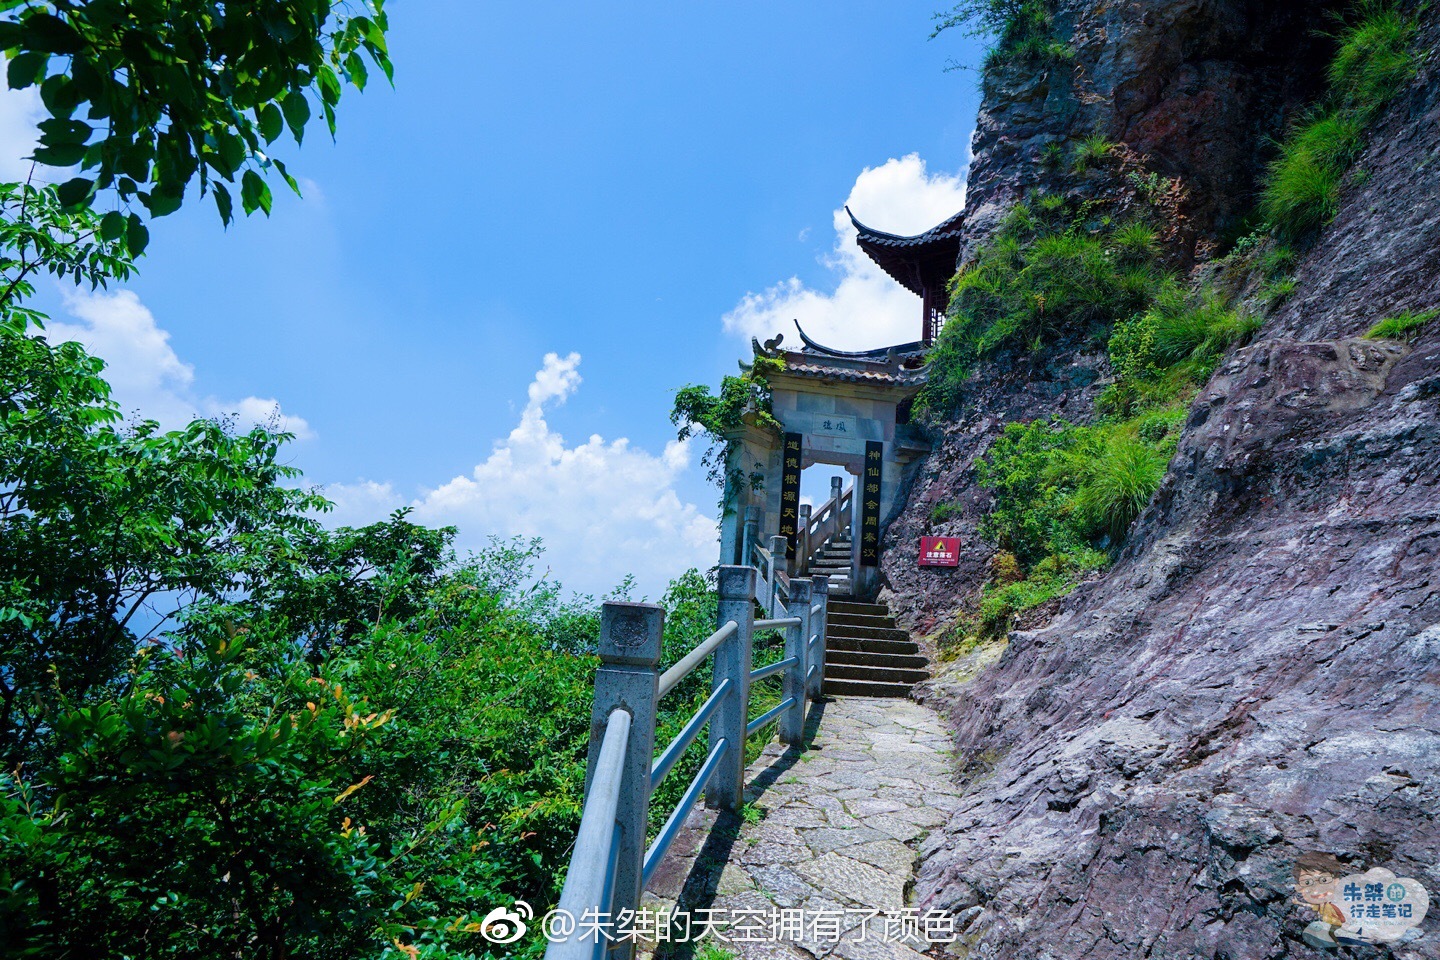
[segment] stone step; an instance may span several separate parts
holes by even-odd
[[[898,628],[854,626],[832,622],[828,625],[827,636],[831,638],[864,639],[895,641],[910,641],[909,632]]]
[[[908,699],[912,688],[910,684],[838,679],[832,680],[827,676],[824,682],[823,691],[826,695]]]
[[[826,649],[826,666],[833,664],[837,666],[869,666],[906,669],[927,670],[930,663],[925,656],[887,653],[872,653],[833,649]]]
[[[835,637],[827,637],[826,644],[828,650],[843,651],[858,653],[895,654],[911,656],[919,654],[920,650],[918,645],[912,641]]]
[[[875,616],[888,616],[888,609],[887,605],[850,601],[839,601],[831,603],[829,613],[866,615]]]
[[[895,629],[895,623],[893,618],[888,616],[877,616],[843,613],[830,613],[829,618],[829,624],[836,626],[867,627],[891,629]]]
[[[822,559],[813,561],[810,565],[810,569],[841,569],[848,570],[851,566],[848,558],[832,560]]]
[[[864,681],[868,682],[897,683],[911,685],[928,679],[927,671],[910,668],[863,666],[832,664],[827,660],[825,671],[825,679]]]

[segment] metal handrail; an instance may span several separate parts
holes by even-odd
[[[568,935],[549,944],[545,960],[633,960],[635,943],[626,926],[638,907],[644,886],[652,878],[703,792],[709,805],[734,812],[743,803],[745,780],[744,749],[748,736],[779,720],[778,739],[794,748],[803,748],[806,704],[822,696],[826,579],[788,577],[783,538],[771,537],[769,585],[751,567],[721,566],[719,573],[719,618],[724,624],[662,674],[658,668],[664,633],[664,610],[655,604],[610,602],[603,605],[587,788],[580,828],[558,907],[573,918],[601,916],[601,923],[575,923]],[[711,693],[657,757],[654,744],[661,697],[671,691],[709,656],[715,658]],[[643,846],[655,790],[688,753],[704,729],[709,731],[708,752],[651,845]],[[755,630],[783,629],[786,645],[780,661],[754,668]],[[780,703],[753,720],[748,719],[753,684],[781,676]],[[756,605],[769,588],[765,609],[786,614],[755,620]]]
[[[732,684],[729,678],[725,678],[714,690],[711,695],[671,743],[653,763],[650,776],[650,790],[654,790],[668,773],[700,731],[731,688]]]
[[[722,738],[710,752],[706,760],[656,838],[645,853],[641,875],[643,884],[648,882],[676,837],[688,811],[695,804],[718,764],[730,747],[728,740]]]
[[[736,632],[738,624],[732,619],[717,630],[693,650],[661,675],[658,684],[658,696],[662,697],[672,689],[687,675],[691,672],[725,640]]]
[[[750,679],[752,683],[761,681],[781,672],[788,667],[799,664],[800,657],[792,656],[760,668],[755,669],[750,672]]]
[[[615,859],[618,848],[619,825],[616,816],[623,783],[623,767],[633,719],[627,710],[618,707],[609,714],[597,761],[584,805],[580,827],[558,908],[573,917],[579,917],[592,908],[605,912],[609,905],[607,892],[613,881]],[[578,922],[570,937],[552,943],[545,954],[549,960],[589,960],[597,945],[581,940]],[[607,865],[603,870],[594,869],[601,864]]]
[[[784,712],[794,706],[796,698],[790,697],[782,701],[776,706],[759,717],[748,722],[746,726],[746,736],[751,735],[757,730],[776,719]]]

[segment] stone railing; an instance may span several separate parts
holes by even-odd
[[[757,572],[756,589],[756,602],[762,611],[771,616],[778,616],[787,609],[790,578],[786,539],[778,535],[770,538],[769,548],[755,541],[748,555],[748,559]]]
[[[854,486],[842,492],[842,479],[834,476],[831,480],[831,496],[828,501],[812,511],[807,505],[800,505],[801,520],[798,533],[795,572],[801,576],[808,574],[810,562],[814,553],[837,535],[849,531],[853,521]]]
[[[820,697],[823,685],[828,586],[825,578],[789,580],[785,616],[756,619],[758,571],[745,565],[719,567],[719,629],[663,674],[658,668],[664,625],[664,609],[651,603],[605,603],[602,612],[599,671],[596,678],[583,816],[557,911],[571,929],[552,930],[546,960],[630,959],[636,946],[625,927],[639,906],[642,889],[657,868],[703,791],[707,806],[736,812],[743,801],[745,739],[776,720],[780,741],[798,747],[802,745],[807,703]],[[670,744],[655,756],[657,705],[684,677],[713,656],[712,692]],[[656,837],[646,846],[650,798],[699,733],[708,726],[708,751],[704,762]],[[768,629],[785,630],[784,657],[777,662],[756,669],[751,661],[754,631]],[[752,684],[783,674],[781,702],[758,717],[749,718]]]

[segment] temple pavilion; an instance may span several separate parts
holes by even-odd
[[[779,547],[784,549],[786,575],[807,575],[812,568],[832,574],[831,594],[868,599],[879,588],[878,567],[884,527],[903,504],[903,493],[930,444],[910,423],[910,405],[926,380],[927,352],[940,331],[948,304],[947,284],[956,271],[964,212],[917,236],[901,236],[872,229],[851,215],[860,248],[892,278],[922,299],[918,340],[857,351],[834,349],[814,340],[796,323],[799,345],[783,347],[783,333],[763,343],[752,339],[754,356],[783,359],[784,371],[768,375],[778,429],[761,425],[753,414],[732,434],[727,476],[748,478],[757,474],[764,480],[756,489],[748,483],[727,483],[721,540],[721,563],[758,564],[764,573]],[[830,490],[807,497],[819,506],[801,504],[800,474],[814,463],[838,466],[852,477],[848,486],[835,477]],[[838,560],[848,547],[849,563]],[[741,362],[743,372],[754,364]]]

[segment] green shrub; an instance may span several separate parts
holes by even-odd
[[[942,502],[934,505],[929,514],[930,524],[939,524],[944,523],[955,517],[963,515],[963,508],[960,504],[948,502]]]
[[[1262,184],[1261,211],[1279,235],[1288,239],[1302,238],[1328,223],[1337,213],[1347,171],[1364,146],[1364,132],[1387,102],[1413,77],[1419,65],[1410,45],[1417,28],[1416,18],[1402,14],[1394,4],[1367,0],[1356,7],[1350,19],[1337,33],[1338,49],[1328,71],[1330,89],[1325,104],[1298,124],[1280,145],[1277,157],[1269,164]]]
[[[1291,247],[1281,244],[1271,244],[1259,258],[1257,265],[1264,275],[1271,277],[1288,273],[1294,268],[1297,259],[1295,253]]]
[[[1249,337],[1260,327],[1260,319],[1234,309],[1211,287],[1192,292],[1170,282],[1161,289],[1148,310],[1116,325],[1108,344],[1112,366],[1118,378],[1102,399],[1102,408],[1112,413],[1126,414],[1148,407],[1168,404],[1204,383],[1227,348]]]
[[[1123,432],[1112,432],[1101,436],[1080,455],[1077,451],[1065,460],[1077,477],[1074,506],[1081,529],[1092,537],[1108,538],[1113,544],[1121,541],[1133,522],[1148,503],[1162,481],[1173,448],[1166,444],[1158,446]]]
[[[1346,171],[1363,146],[1363,122],[1352,113],[1334,109],[1303,123],[1280,145],[1279,155],[1268,167],[1261,197],[1261,211],[1283,237],[1294,239],[1312,232],[1330,221],[1338,211],[1341,191]]]
[[[1061,63],[1073,59],[1074,51],[1054,35],[1053,20],[1048,0],[962,0],[948,10],[936,13],[932,39],[947,30],[959,28],[965,35],[987,38],[993,43],[986,56],[985,66],[987,70],[1013,63]]]
[[[954,408],[977,358],[1001,349],[1039,349],[1060,338],[1080,334],[1103,335],[1106,327],[1144,308],[1166,281],[1156,261],[1158,250],[1154,229],[1143,223],[1090,223],[1059,195],[1038,196],[1013,208],[992,240],[980,248],[974,260],[951,280],[949,318],[931,355],[929,379],[919,409],[936,413]]]
[[[978,634],[980,638],[1004,636],[1016,616],[1051,600],[1069,594],[1086,574],[1102,569],[1110,562],[1104,553],[1089,550],[1050,557],[1037,566],[1027,578],[1013,582],[988,584],[982,591],[978,616]]]
[[[1267,281],[1262,287],[1260,294],[1268,309],[1273,309],[1290,298],[1298,287],[1298,280],[1293,277],[1281,277]]]
[[[1419,64],[1409,47],[1417,29],[1416,20],[1403,14],[1392,4],[1367,0],[1356,7],[1353,26],[1343,27],[1339,35],[1340,47],[1327,72],[1330,86],[1339,93],[1342,106],[1355,110],[1368,120],[1414,77]]]
[[[1083,139],[1075,146],[1072,156],[1072,170],[1078,174],[1103,165],[1116,149],[1118,145],[1098,134]]]
[[[1407,340],[1416,338],[1424,327],[1440,316],[1440,308],[1422,312],[1407,311],[1382,320],[1373,326],[1364,336],[1368,339],[1386,339]]]
[[[746,415],[753,414],[761,424],[779,429],[779,423],[772,417],[772,398],[767,376],[784,368],[783,360],[757,356],[752,368],[739,376],[724,376],[719,394],[712,394],[708,385],[688,385],[677,391],[669,419],[677,429],[677,439],[684,441],[697,434],[703,435],[709,444],[701,462],[707,469],[707,479],[722,489],[730,482],[758,487],[762,477],[757,473],[748,477],[726,475],[731,449],[727,434],[741,426]]]

